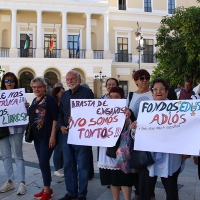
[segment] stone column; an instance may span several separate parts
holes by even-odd
[[[109,16],[107,12],[105,15],[104,13],[104,47],[103,58],[106,59],[111,59],[111,53],[109,49],[109,23],[108,19],[109,21]]]
[[[93,59],[93,52],[91,48],[91,13],[85,13],[86,17],[86,59]]]
[[[11,44],[10,53],[10,57],[18,57],[18,51],[16,43],[17,33],[16,29],[17,30],[16,24],[17,18],[17,10],[12,9],[14,10],[10,11],[12,12],[12,16],[11,31]]]
[[[62,47],[61,54],[61,58],[68,58],[69,56],[69,52],[67,48],[68,42],[68,38],[67,23],[67,12],[62,12]]]
[[[42,38],[43,40],[42,22],[42,11],[40,10],[35,11],[37,12],[37,41],[36,54],[36,58],[44,58],[44,54],[43,43]]]

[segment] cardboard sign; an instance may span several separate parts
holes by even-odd
[[[183,100],[171,101],[167,100],[165,101],[144,101],[140,103],[140,107],[137,122],[137,127],[135,136],[135,140],[134,149],[155,152],[171,153],[182,154],[195,155],[199,155],[200,147],[200,100]]]
[[[70,125],[68,140],[67,142],[70,144],[83,145],[94,146],[111,147],[115,145],[118,138],[123,128],[125,120],[125,116],[124,112],[126,103],[126,99],[94,99],[90,100],[86,99],[71,99],[71,115],[73,119]]]
[[[19,88],[21,89],[5,90],[1,90],[0,93],[0,127],[8,126],[23,125],[28,123],[27,116],[27,111],[25,107],[26,98],[25,97],[25,92],[24,88]]]

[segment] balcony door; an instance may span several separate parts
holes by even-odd
[[[78,52],[76,56],[76,51],[78,47],[78,41],[79,43],[78,39],[78,35],[68,35],[68,46],[69,54],[69,58],[77,58],[79,57],[79,53]],[[80,49],[79,50],[80,52]]]
[[[44,37],[44,57],[47,58],[57,58],[57,39],[56,41],[57,37],[55,33],[54,35],[52,34],[45,34]],[[50,45],[52,37],[54,38],[53,45],[53,47],[51,51],[50,49]]]
[[[33,43],[32,38],[33,40],[33,36],[32,34],[28,35],[30,36],[30,44],[29,49],[24,49],[25,44],[26,40],[26,35],[28,34],[20,34],[20,57],[33,57]]]
[[[142,59],[144,63],[154,63],[154,55],[153,57],[154,51],[154,43],[152,39],[144,39],[144,44],[145,48],[143,52],[143,56],[142,54],[143,58]]]
[[[118,62],[128,62],[128,39],[129,38],[119,37],[117,39],[117,48]]]

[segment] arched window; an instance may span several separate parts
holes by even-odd
[[[23,72],[20,76],[19,83],[21,88],[25,88],[25,92],[27,93],[31,93],[33,92],[31,86],[30,88],[30,83],[31,81],[34,77],[32,73],[28,71]]]
[[[58,82],[58,78],[56,74],[53,72],[46,72],[44,76],[44,78],[48,78],[50,82],[50,87],[52,87],[53,89],[54,84]]]

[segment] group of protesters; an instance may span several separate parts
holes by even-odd
[[[67,143],[70,123],[71,114],[70,99],[94,99],[94,94],[90,88],[80,84],[81,80],[79,73],[74,70],[70,70],[66,75],[66,83],[69,89],[65,91],[62,84],[58,83],[53,89],[48,85],[48,81],[43,78],[37,77],[31,80],[31,87],[35,96],[31,104],[25,103],[31,126],[32,134],[34,145],[38,158],[44,186],[41,192],[34,194],[34,199],[49,200],[53,197],[53,190],[51,187],[51,176],[50,159],[54,151],[53,159],[55,170],[54,175],[65,178],[66,189],[67,193],[58,200],[73,200],[71,199],[86,200],[87,193],[88,180],[94,176],[90,174],[93,167],[93,158],[91,146],[77,145]],[[120,190],[121,188],[125,200],[131,200],[132,186],[135,188],[135,195],[133,200],[155,200],[155,185],[158,177],[160,177],[166,192],[167,200],[179,200],[177,183],[179,174],[184,169],[184,161],[191,156],[186,155],[152,152],[151,154],[155,164],[139,169],[133,169],[129,174],[116,167],[116,159],[108,156],[106,147],[100,147],[98,155],[98,165],[100,173],[100,180],[102,185],[110,186],[114,200],[120,200]],[[122,134],[129,129],[131,138],[135,137],[137,126],[137,121],[139,110],[140,101],[156,100],[164,100],[190,99],[193,94],[191,81],[185,81],[184,88],[181,89],[178,98],[175,91],[170,88],[170,81],[161,78],[157,78],[152,81],[152,85],[149,87],[150,75],[147,70],[142,69],[135,71],[133,79],[138,89],[132,93],[131,99],[128,94],[125,112],[125,123],[122,130]],[[12,162],[12,154],[14,155],[17,171],[17,176],[19,184],[17,194],[22,195],[26,193],[25,172],[25,167],[22,148],[23,144],[23,137],[25,129],[24,125],[18,126],[9,126],[10,135],[0,140],[0,149],[7,179],[6,183],[0,188],[0,192],[6,192],[15,188],[13,183],[14,177]],[[113,78],[108,78],[106,82],[107,93],[102,96],[101,99],[124,99],[124,90],[120,87],[117,79]],[[1,83],[1,90],[7,90],[19,88],[18,80],[15,74],[11,72],[7,72],[3,77]]]

